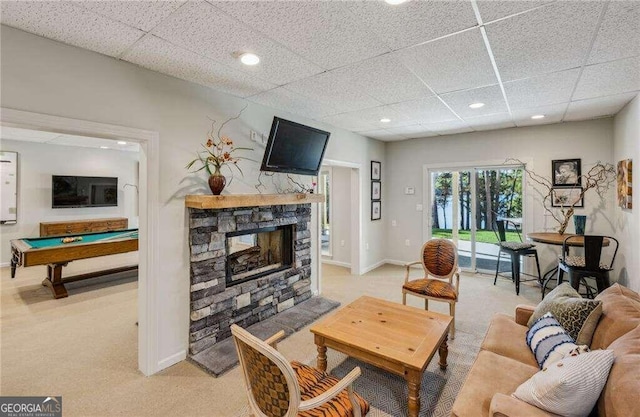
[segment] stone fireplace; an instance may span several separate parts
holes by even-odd
[[[310,281],[311,271],[311,234],[309,228],[311,217],[311,202],[302,203],[266,204],[261,200],[260,205],[217,208],[195,208],[203,206],[186,201],[189,209],[190,277],[190,319],[189,352],[194,355],[229,337],[231,324],[247,327],[288,309],[311,297]],[[217,197],[221,200],[235,196],[206,196],[212,198]]]

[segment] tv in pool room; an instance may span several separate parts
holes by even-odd
[[[93,207],[109,207],[118,205],[117,193],[118,189],[118,177],[112,177],[67,176],[56,175],[52,175],[52,208],[70,208]]]

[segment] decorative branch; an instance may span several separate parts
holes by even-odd
[[[564,233],[579,201],[584,199],[585,194],[592,189],[603,199],[606,192],[616,179],[616,172],[613,164],[597,162],[586,174],[581,175],[582,185],[579,197],[572,202],[570,206],[564,206],[559,208],[559,210],[552,210],[552,204],[549,203],[553,198],[553,184],[551,180],[544,177],[527,168],[525,163],[517,159],[510,158],[505,161],[505,165],[518,165],[523,169],[531,181],[539,185],[547,191],[543,198],[543,207],[559,225],[558,231],[559,235]]]

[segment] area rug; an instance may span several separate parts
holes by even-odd
[[[420,417],[432,416],[437,417],[449,417],[456,397],[478,353],[482,340],[482,336],[457,331],[455,340],[449,342],[448,366],[445,371],[440,371],[437,353],[423,375],[420,394],[421,400]],[[327,359],[329,372],[339,378],[343,377],[355,367],[360,366],[362,373],[354,384],[354,389],[368,401],[372,407],[368,417],[393,417],[406,416],[408,412],[407,407],[408,390],[406,382],[402,377],[394,375],[330,349],[327,349]],[[237,416],[250,416],[248,405]],[[307,363],[315,367],[315,357],[308,359]]]
[[[423,375],[420,394],[421,400],[420,416],[448,417],[456,397],[478,353],[482,338],[476,335],[457,331],[455,340],[448,342],[449,354],[447,360],[448,366],[445,371],[440,370],[438,363],[438,354],[436,354]],[[408,389],[405,380],[401,377],[389,373],[367,364],[341,354],[336,353],[330,360],[328,368],[334,363],[338,364],[330,372],[340,379],[357,366],[361,367],[362,375],[354,382],[354,389],[368,401],[378,411],[375,415],[406,416],[408,411],[407,407]]]

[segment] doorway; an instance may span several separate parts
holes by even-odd
[[[10,127],[113,140],[121,140],[138,143],[140,147],[138,201],[139,223],[139,260],[137,306],[138,316],[138,368],[144,375],[151,375],[162,369],[180,361],[186,357],[186,352],[164,360],[158,358],[158,312],[157,304],[159,288],[156,281],[148,278],[158,276],[159,242],[158,230],[159,158],[159,133],[152,131],[41,114],[5,108],[0,108],[0,127]]]
[[[523,168],[514,166],[477,166],[460,168],[454,167],[428,168],[426,182],[430,191],[429,195],[426,233],[428,238],[443,238],[451,240],[458,247],[459,265],[463,270],[492,273],[496,270],[498,258],[498,238],[493,230],[494,222],[499,219],[509,220],[511,228],[508,232],[508,240],[518,240],[524,225],[524,212],[523,207],[524,197]],[[500,262],[500,271],[510,270],[510,261],[503,258]]]

